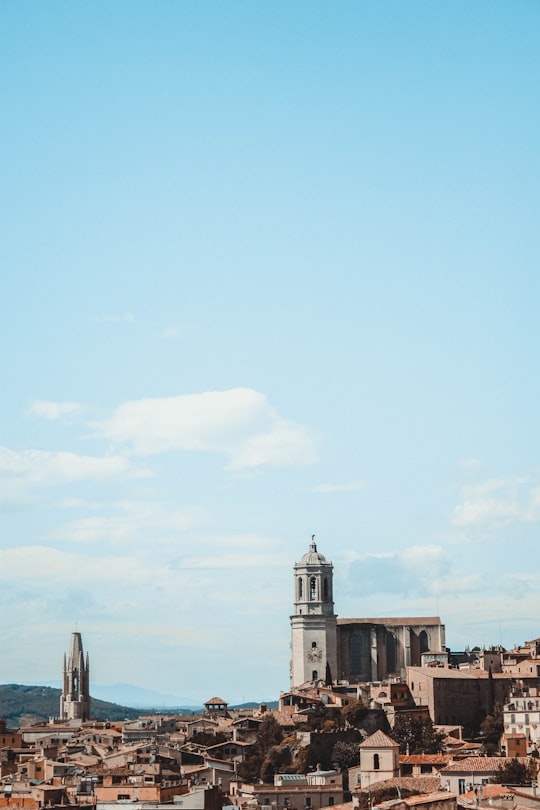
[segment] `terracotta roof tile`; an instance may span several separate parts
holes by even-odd
[[[417,777],[396,777],[386,780],[374,783],[370,788],[357,788],[353,791],[357,794],[362,793],[367,794],[368,792],[375,793],[389,789],[398,788],[418,793],[432,793],[438,790],[440,786],[440,780],[439,776],[421,776]]]
[[[443,754],[438,753],[434,754],[424,754],[400,755],[399,760],[400,764],[430,764],[445,765],[452,761],[452,756]]]
[[[361,748],[378,748],[399,747],[397,742],[385,734],[381,730],[377,730],[376,732],[364,740],[359,746]]]
[[[515,759],[524,764],[529,764],[529,757],[523,757],[514,758],[510,757],[498,757],[472,756],[461,760],[452,762],[441,771],[441,775],[452,773],[466,772],[467,773],[488,773],[498,771],[500,767],[504,766]]]
[[[440,617],[418,617],[400,618],[395,617],[391,618],[337,618],[337,625],[356,624],[369,624],[395,626],[414,625],[437,625],[442,623]]]

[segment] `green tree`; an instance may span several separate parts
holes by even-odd
[[[410,753],[410,754],[425,753],[439,753],[442,749],[442,741],[445,736],[435,731],[431,718],[427,717],[417,717],[411,716],[407,713],[397,713],[394,728],[392,734],[393,738],[399,743],[401,754]]]
[[[270,748],[279,744],[283,738],[282,729],[273,714],[266,714],[263,719],[256,738],[256,749],[258,753],[264,757]]]
[[[342,725],[342,714],[340,709],[334,706],[326,706],[320,702],[310,710],[308,717],[308,725],[310,730],[316,731],[320,731],[324,730],[325,724],[329,721],[333,721],[333,725],[332,728],[340,728]]]
[[[504,730],[502,704],[499,702],[495,704],[492,714],[488,714],[480,724],[480,732],[483,738],[483,746],[486,753],[493,753],[499,749],[500,738]]]
[[[275,773],[287,772],[292,761],[291,751],[290,747],[286,745],[273,747],[269,749],[264,759],[260,769],[260,778],[265,782],[272,782]]]
[[[343,723],[345,727],[350,726],[355,728],[359,728],[369,712],[369,710],[365,708],[361,701],[355,701],[346,706],[342,710]]]
[[[343,772],[354,766],[359,764],[360,759],[359,748],[359,744],[353,742],[337,741],[332,750],[331,758],[333,766],[336,769]]]
[[[282,740],[283,734],[280,726],[275,717],[271,714],[266,714],[262,721],[256,738],[254,752],[252,756],[238,766],[238,772],[240,777],[246,781],[252,781],[256,779],[262,779],[266,781],[262,773],[264,766],[264,772],[271,779],[270,773],[273,766],[273,761],[272,757],[268,757],[270,750],[278,747]]]
[[[527,763],[517,758],[513,758],[500,765],[497,773],[493,779],[493,781],[500,784],[517,785],[523,785],[530,784],[536,777],[536,769],[531,763]]]

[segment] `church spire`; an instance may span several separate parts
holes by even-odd
[[[87,654],[85,663],[81,633],[77,632],[72,632],[68,661],[64,653],[63,680],[63,687],[60,702],[60,718],[64,720],[88,720],[90,712],[89,676],[89,659]]]

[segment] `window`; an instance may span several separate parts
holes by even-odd
[[[318,679],[318,672],[317,670],[313,670],[312,673],[312,680],[315,681]]]
[[[458,790],[459,794],[465,793],[465,779],[461,777],[458,781]]]
[[[324,578],[323,585],[323,594],[325,599],[329,598],[328,597],[328,582],[327,578]]]
[[[379,754],[374,754],[373,759],[373,770],[379,770],[380,768]]]
[[[302,599],[303,595],[303,585],[302,580],[300,577],[298,580],[298,595],[299,599]]]
[[[334,804],[334,798],[333,796],[329,796],[328,802],[329,806],[333,806]]]
[[[317,645],[316,641],[313,641],[311,647],[312,645],[312,649],[316,649]]]
[[[317,578],[313,577],[310,580],[310,599],[313,601],[317,599],[317,586],[316,579]]]

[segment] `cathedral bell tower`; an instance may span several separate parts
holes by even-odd
[[[309,550],[294,567],[294,584],[295,590],[294,613],[291,617],[291,629],[292,633],[291,688],[299,687],[302,683],[327,679],[329,668],[332,678],[337,676],[337,633],[333,597],[333,566],[317,549],[313,535]]]
[[[67,661],[64,653],[63,674],[63,686],[60,701],[60,720],[80,720],[85,721],[89,719],[90,709],[89,678],[89,664],[88,653],[85,661],[81,636],[80,632],[72,632],[69,656]]]

